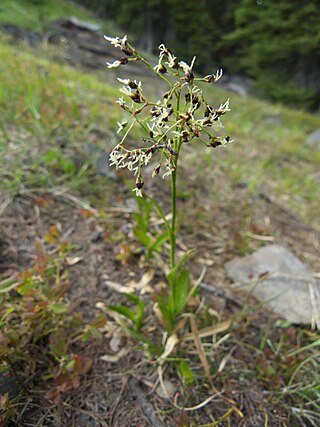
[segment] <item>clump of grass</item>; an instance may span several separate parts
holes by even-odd
[[[0,172],[2,184],[9,195],[35,188],[46,190],[51,190],[58,186],[65,186],[69,191],[78,192],[88,187],[88,182],[97,180],[94,167],[95,158],[88,156],[87,147],[91,130],[97,128],[108,129],[112,124],[111,104],[103,101],[116,93],[112,87],[101,83],[96,76],[89,76],[69,67],[38,57],[26,48],[22,50],[19,46],[14,47],[4,42],[0,47],[0,55],[2,66],[2,77],[0,83],[0,150],[3,160]],[[101,140],[100,145],[109,143]],[[100,100],[98,108],[97,99]]]
[[[0,23],[14,25],[24,28],[28,28],[34,31],[42,32],[47,30],[51,23],[56,20],[63,17],[74,16],[81,19],[85,19],[96,20],[86,11],[76,6],[69,2],[62,0],[13,0],[2,0],[0,14]]]

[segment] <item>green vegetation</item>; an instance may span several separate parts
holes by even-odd
[[[52,22],[60,18],[73,16],[82,19],[90,19],[92,22],[96,20],[86,11],[81,9],[75,5],[64,0],[2,0],[0,7],[0,23],[19,26],[41,32],[46,31]]]
[[[0,152],[9,156],[5,166],[1,171],[1,181],[4,188],[13,194],[26,187],[51,188],[65,184],[71,189],[87,188],[88,178],[93,172],[92,163],[95,159],[87,155],[88,133],[97,128],[111,128],[116,116],[109,96],[116,96],[117,92],[110,86],[106,85],[93,76],[88,76],[74,69],[52,63],[44,59],[36,58],[31,53],[2,43],[0,49],[2,78],[0,82],[0,107],[1,111],[0,124]],[[99,93],[100,105],[96,101],[96,93]]]
[[[8,190],[17,191],[21,188],[34,185],[47,187],[66,184],[75,190],[87,181],[86,174],[93,170],[86,164],[92,160],[85,153],[85,147],[91,130],[99,128],[112,133],[117,131],[117,120],[121,121],[120,111],[114,108],[113,100],[118,96],[117,89],[106,84],[98,77],[84,74],[77,70],[35,57],[31,52],[8,45],[3,42],[0,46],[1,69],[0,92],[0,132],[1,136],[0,149],[10,159],[1,167],[2,183]],[[317,218],[319,152],[308,145],[306,141],[308,133],[320,127],[319,117],[288,109],[279,105],[273,105],[254,99],[246,99],[232,94],[232,117],[227,129],[236,142],[226,157],[218,150],[214,154],[210,151],[197,154],[191,162],[201,162],[210,176],[212,172],[212,166],[223,170],[225,190],[232,192],[232,187],[244,182],[252,193],[265,186],[280,197],[286,199],[292,209],[308,221]],[[216,85],[213,94],[209,90],[208,101],[218,105],[229,96]],[[62,152],[58,142],[62,136],[67,142],[67,148]],[[103,147],[109,150],[113,147],[107,138]],[[195,176],[202,181],[197,175],[199,167],[195,167]],[[81,156],[78,165],[76,153]],[[152,83],[146,90],[152,91]],[[223,156],[223,164],[218,160]]]
[[[190,52],[197,56],[197,65],[200,71],[210,72],[212,65],[223,67],[229,74],[240,73],[254,78],[255,84],[253,89],[254,93],[269,99],[306,109],[317,110],[320,104],[319,81],[319,59],[320,34],[318,22],[319,0],[310,0],[302,2],[298,0],[249,0],[237,1],[227,0],[223,2],[216,0],[151,0],[147,2],[140,0],[112,0],[96,1],[80,0],[83,4],[96,9],[121,25],[125,33],[130,32],[144,48],[150,49],[163,42],[175,51],[177,55],[191,61]]]
[[[237,57],[241,67],[249,76],[254,77],[256,92],[261,94],[270,99],[283,102],[288,105],[298,105],[304,108],[317,109],[320,103],[319,84],[319,64],[318,59],[320,52],[319,44],[320,40],[320,33],[317,16],[320,6],[320,2],[312,0],[301,3],[299,0],[261,1],[259,5],[255,5],[253,0],[243,0],[235,9],[235,26],[232,32],[224,36],[225,40],[234,46],[238,44]]]
[[[44,245],[39,240],[36,245],[36,264],[28,270],[22,272],[18,278],[0,280],[0,374],[9,377],[14,373],[15,380],[20,379],[19,388],[25,378],[33,378],[33,382],[46,380],[50,385],[46,392],[46,397],[58,404],[62,393],[76,389],[80,386],[80,377],[87,373],[91,367],[92,362],[89,358],[74,353],[74,343],[80,340],[86,341],[90,338],[93,328],[88,324],[86,328],[80,315],[71,313],[70,302],[66,300],[66,294],[70,287],[67,257],[72,249],[71,245],[62,239],[57,227],[52,227],[49,234],[44,239]],[[10,404],[9,396],[5,395],[1,397],[0,410],[0,424],[5,425],[12,420],[16,411]]]
[[[71,16],[101,23],[103,27],[114,28],[112,21],[120,25],[124,31],[134,37],[141,48],[151,50],[163,41],[180,56],[190,61],[190,51],[197,56],[197,66],[199,71],[210,72],[211,68],[217,65],[230,74],[243,74],[254,79],[252,91],[256,95],[292,106],[297,106],[303,109],[317,110],[320,102],[319,87],[319,44],[320,36],[317,15],[320,5],[319,0],[309,0],[302,3],[298,0],[270,0],[264,1],[246,0],[239,2],[228,0],[223,2],[203,0],[195,2],[191,0],[151,0],[147,2],[140,0],[78,0],[82,4],[91,9],[95,16],[65,0],[2,0],[0,10],[0,23],[11,24],[39,31],[46,31],[54,20],[62,17]],[[105,16],[105,21],[95,18]]]

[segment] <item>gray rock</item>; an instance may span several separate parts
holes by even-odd
[[[237,75],[233,75],[231,76],[225,75],[223,80],[222,78],[220,81],[222,86],[226,87],[227,89],[232,91],[242,96],[247,96],[249,92],[252,85],[252,80],[249,78]]]
[[[265,117],[265,123],[269,125],[281,125],[283,122],[282,117],[279,115],[278,115],[272,114],[274,115],[269,115]]]
[[[71,17],[64,20],[61,25],[64,28],[76,28],[85,31],[96,32],[100,30],[101,26],[96,23],[81,20],[75,17]]]
[[[115,180],[116,176],[113,170],[110,168],[109,163],[109,153],[106,152],[96,145],[92,143],[88,143],[85,148],[89,156],[94,163],[97,170],[100,174],[105,176],[110,179]]]
[[[99,231],[94,231],[91,235],[90,237],[90,241],[93,243],[97,243],[103,241],[103,232]]]
[[[308,145],[313,146],[320,146],[320,129],[316,129],[318,130],[315,130],[308,135],[307,140]]]
[[[311,323],[313,306],[311,300],[309,284],[311,283],[315,286],[311,271],[293,254],[287,249],[279,245],[268,245],[243,258],[237,257],[228,262],[225,266],[228,277],[235,282],[239,282],[246,290],[250,292],[260,301],[264,302],[278,314],[290,322],[297,324],[307,324]],[[318,300],[318,310],[320,310],[320,303]]]

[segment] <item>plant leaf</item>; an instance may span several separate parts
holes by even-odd
[[[188,363],[184,360],[181,360],[179,364],[179,369],[180,373],[183,378],[184,382],[188,385],[192,385],[193,384],[195,380],[194,375]]]
[[[9,278],[2,280],[0,283],[0,293],[6,293],[18,286],[20,284],[16,279],[10,278]]]
[[[65,313],[68,311],[68,307],[64,304],[62,303],[55,303],[57,304],[52,304],[48,306],[48,309],[55,314],[60,314]]]
[[[153,241],[151,239],[142,228],[135,227],[133,230],[134,233],[139,242],[148,249]]]
[[[135,322],[135,315],[133,311],[127,307],[125,306],[118,306],[108,305],[107,307],[111,310],[118,313],[122,315],[128,319],[134,322]]]
[[[162,246],[169,238],[169,234],[168,231],[157,236],[155,240],[152,245],[148,248],[150,252],[156,251],[156,252],[160,250]]]

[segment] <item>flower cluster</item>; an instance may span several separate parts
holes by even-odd
[[[170,175],[176,171],[180,150],[183,144],[194,140],[213,148],[231,143],[229,136],[221,136],[219,133],[223,127],[221,117],[230,111],[229,100],[216,108],[210,105],[205,98],[201,89],[197,86],[196,82],[212,83],[218,81],[222,75],[222,70],[218,70],[215,74],[209,74],[202,78],[196,77],[193,69],[196,58],[193,58],[190,65],[183,61],[178,61],[172,51],[162,44],[159,47],[159,60],[157,65],[153,67],[129,44],[126,35],[122,38],[104,37],[114,46],[120,49],[126,56],[107,66],[111,69],[132,61],[141,61],[168,85],[168,89],[158,101],[149,101],[143,94],[141,81],[126,79],[118,79],[123,86],[119,91],[124,95],[117,102],[127,115],[126,120],[118,124],[118,133],[124,132],[124,136],[110,154],[110,164],[120,168],[126,168],[136,174],[136,186],[134,190],[138,196],[142,196],[142,190],[144,183],[142,176],[142,170],[151,160],[156,159],[156,164],[151,177],[157,176],[164,167],[163,177]],[[143,145],[130,149],[124,145],[125,141],[131,130],[135,126],[141,127],[145,135],[142,139]]]
[[[129,45],[126,34],[124,37],[120,39],[119,37],[111,38],[113,37],[104,36],[105,39],[109,42],[116,48],[120,48],[122,51],[126,56],[120,59],[115,61],[112,63],[107,63],[109,69],[110,68],[114,68],[128,63],[128,58],[126,57],[131,57],[136,55],[138,53]]]

